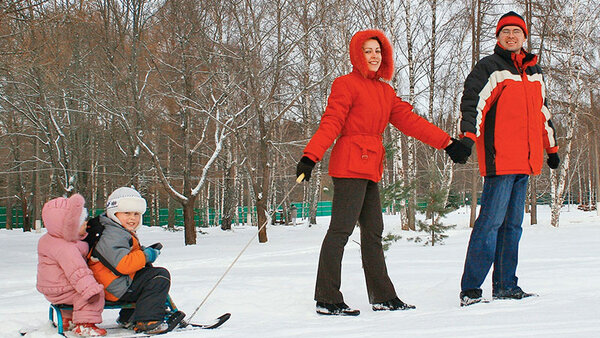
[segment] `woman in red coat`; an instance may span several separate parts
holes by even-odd
[[[392,87],[379,79],[390,80],[393,74],[393,55],[391,46],[384,33],[378,30],[365,30],[355,34],[350,43],[350,55],[353,71],[334,80],[326,109],[322,117],[319,128],[303,151],[303,156],[297,166],[297,177],[304,173],[304,179],[308,181],[315,163],[322,159],[325,152],[337,138],[330,157],[329,174],[333,178],[334,188],[331,222],[321,248],[315,292],[316,308],[317,313],[331,315],[357,315],[361,312],[345,304],[340,290],[341,278],[341,264],[344,248],[358,220],[361,231],[361,253],[369,300],[374,310],[400,310],[416,308],[399,300],[387,272],[382,246],[383,219],[377,182],[381,180],[383,169],[384,148],[382,142],[382,135],[387,125],[391,123],[402,132],[438,149],[445,148],[455,161],[466,159],[459,142],[452,142],[448,134],[413,112],[413,107],[396,96]]]

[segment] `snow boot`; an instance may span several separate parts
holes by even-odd
[[[538,295],[536,294],[524,292],[521,288],[517,286],[516,288],[508,290],[494,290],[493,293],[493,299],[497,300],[508,299],[513,299],[517,300],[529,297],[537,297]]]
[[[154,334],[160,334],[165,333],[169,331],[169,325],[164,321],[138,321],[133,328],[136,333],[145,333],[153,335]]]
[[[95,324],[91,323],[85,323],[81,324],[75,324],[75,326],[72,330],[71,332],[79,336],[84,337],[94,337],[105,336],[107,333],[106,329],[98,328]]]
[[[404,302],[397,297],[396,297],[392,299],[384,302],[376,303],[372,305],[372,309],[375,311],[386,311],[405,310],[414,309],[417,307],[416,306],[409,304],[404,303]]]
[[[133,329],[135,323],[131,321],[131,316],[133,315],[134,309],[128,309],[130,308],[126,309],[121,309],[121,310],[118,317],[116,321],[119,326],[124,328],[127,329]]]
[[[344,302],[335,304],[326,303],[322,302],[316,302],[316,313],[323,315],[329,315],[352,316],[357,316],[360,314],[360,310],[351,308],[346,304]]]
[[[480,289],[468,289],[470,290],[461,291],[460,296],[460,306],[467,306],[478,303],[482,302],[486,303],[490,301],[483,298],[482,295],[482,290]]]
[[[70,317],[64,317],[62,318],[63,328],[63,332],[71,331],[75,326],[75,325]]]
[[[174,312],[169,314],[168,318],[164,321],[167,323],[168,327],[167,332],[171,331],[178,326],[185,317],[186,316],[184,312],[180,311],[176,311]]]

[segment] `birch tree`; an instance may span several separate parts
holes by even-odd
[[[562,14],[555,17],[555,47],[550,62],[552,66],[551,73],[554,85],[561,88],[561,92],[553,92],[552,103],[558,103],[554,111],[558,111],[564,130],[564,142],[559,142],[560,146],[561,162],[558,169],[551,173],[552,184],[551,189],[551,226],[559,227],[560,211],[564,201],[567,178],[571,164],[571,158],[573,154],[573,139],[577,130],[578,116],[582,114],[582,106],[585,101],[589,102],[588,92],[582,88],[587,87],[585,69],[580,66],[586,54],[592,52],[588,49],[593,45],[590,39],[597,34],[597,26],[592,23],[598,19],[599,8],[597,4],[593,4],[587,1],[557,2],[557,12]]]

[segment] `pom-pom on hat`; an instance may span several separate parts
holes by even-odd
[[[502,16],[498,22],[496,30],[496,37],[498,37],[503,27],[508,26],[516,26],[520,27],[523,31],[526,38],[528,34],[527,26],[524,20],[520,15],[513,11],[510,11]]]
[[[106,208],[107,217],[120,224],[120,222],[115,215],[116,212],[138,212],[143,215],[145,213],[147,204],[145,199],[142,198],[138,191],[132,188],[126,187],[120,187],[111,193],[107,199]]]

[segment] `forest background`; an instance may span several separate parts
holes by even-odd
[[[196,244],[197,226],[218,225],[227,230],[235,223],[264,224],[280,204],[285,215],[291,202],[302,202],[309,211],[309,222],[316,223],[317,202],[331,199],[332,185],[327,173],[327,156],[316,167],[310,182],[295,186],[295,166],[307,141],[317,128],[333,79],[352,70],[347,50],[351,36],[358,30],[373,28],[384,30],[394,48],[395,74],[390,82],[400,97],[414,105],[415,111],[456,137],[463,83],[475,62],[493,51],[496,21],[510,9],[522,14],[528,25],[526,48],[537,55],[545,73],[547,100],[558,135],[560,167],[552,172],[545,166],[541,175],[531,179],[528,195],[528,212],[535,225],[537,202],[552,205],[551,225],[559,226],[560,205],[573,202],[591,211],[597,207],[599,190],[600,94],[600,3],[592,0],[456,1],[432,0],[394,1],[372,0],[88,0],[1,0],[0,11],[0,210],[5,210],[5,228],[22,227],[27,232],[39,221],[42,203],[53,197],[82,193],[92,214],[99,212],[111,190],[123,185],[136,187],[149,202],[148,224],[174,227],[177,209],[182,211],[185,244]],[[383,135],[387,153],[381,187],[386,213],[401,213],[403,229],[414,229],[418,205],[441,191],[446,205],[475,204],[482,186],[474,154],[466,165],[454,165],[445,154],[405,136],[391,126]],[[265,227],[259,233],[260,242],[268,241]],[[165,220],[159,212],[160,208],[170,210]],[[471,223],[475,217],[476,207],[471,208]]]

